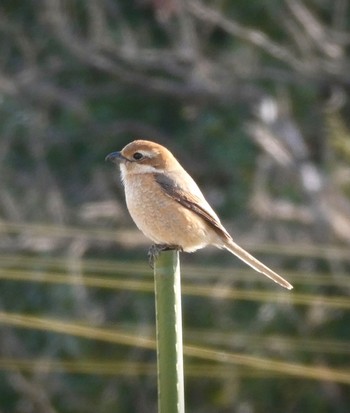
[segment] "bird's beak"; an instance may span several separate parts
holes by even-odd
[[[125,160],[125,157],[120,153],[122,152],[117,151],[109,154],[105,157],[105,161],[110,161],[114,163],[117,163],[123,160]]]

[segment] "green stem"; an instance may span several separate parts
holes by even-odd
[[[154,271],[155,283],[156,311],[158,384],[158,401],[159,413],[184,413],[185,409],[184,404],[184,384],[183,361],[182,325],[181,296],[180,267],[179,254],[176,250],[168,252],[162,252],[157,260]]]

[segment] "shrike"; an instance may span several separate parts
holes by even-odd
[[[119,152],[114,152],[107,155],[106,159],[119,164],[120,168],[122,181],[124,185],[127,205],[130,214],[137,226],[148,238],[154,242],[150,250],[151,260],[161,251],[172,249],[188,252],[192,252],[209,245],[226,249],[257,271],[263,274],[287,289],[294,288],[291,284],[258,260],[234,242],[232,238],[221,223],[217,215],[206,200],[196,183],[175,158],[170,151],[163,146],[153,142],[144,140],[135,140],[127,145]]]

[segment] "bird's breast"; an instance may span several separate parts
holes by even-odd
[[[124,176],[125,193],[127,206],[131,216],[138,227],[143,233],[155,243],[181,246],[184,250],[190,252],[212,243],[212,237],[216,236],[212,230],[202,218],[192,211],[188,209],[166,194],[155,180],[153,174],[134,174]]]

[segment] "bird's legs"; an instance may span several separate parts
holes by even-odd
[[[169,250],[183,251],[182,247],[177,245],[159,244],[153,244],[149,249],[148,254],[149,264],[153,270],[154,264],[157,259],[159,255],[162,251],[171,251]]]

